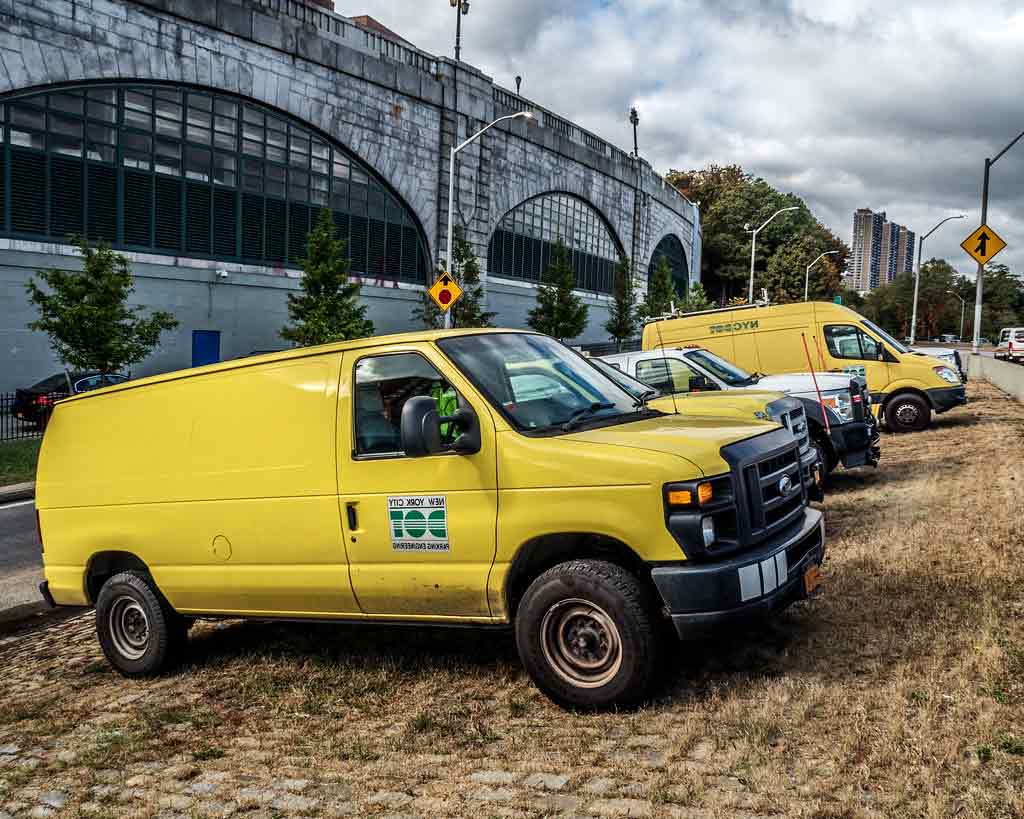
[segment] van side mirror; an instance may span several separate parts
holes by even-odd
[[[481,445],[478,419],[471,409],[460,407],[450,416],[439,416],[436,402],[431,396],[419,396],[407,400],[402,411],[400,426],[401,442],[404,453],[410,457],[424,457],[450,451],[460,454],[472,454],[480,451]],[[449,446],[442,439],[442,427],[446,424],[453,425],[460,433]]]
[[[400,433],[402,448],[408,457],[424,457],[442,452],[444,448],[441,441],[440,424],[436,401],[428,396],[419,396],[408,399],[403,406],[400,424]]]

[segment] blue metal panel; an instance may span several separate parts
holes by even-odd
[[[192,366],[196,367],[220,362],[220,331],[203,331],[195,330],[192,334]]]

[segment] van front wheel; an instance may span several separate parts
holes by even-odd
[[[931,410],[927,403],[919,396],[907,393],[898,395],[889,401],[885,409],[885,417],[888,427],[894,432],[909,432],[922,431],[930,425],[931,419]]]
[[[592,560],[578,560],[556,565],[531,583],[518,607],[515,630],[519,655],[534,682],[547,697],[563,707],[592,710],[634,703],[644,698],[655,676],[658,636],[644,589],[633,575],[615,564]]]
[[[96,605],[96,626],[99,643],[109,663],[124,676],[131,677],[151,676],[159,673],[174,663],[187,638],[187,621],[180,617],[161,596],[149,578],[134,572],[122,572],[108,579],[101,588]]]

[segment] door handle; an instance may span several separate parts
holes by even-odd
[[[358,518],[355,504],[347,504],[346,508],[348,524],[350,531],[358,531]]]

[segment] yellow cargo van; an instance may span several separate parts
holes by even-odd
[[[525,668],[544,693],[567,707],[600,707],[637,700],[648,691],[662,650],[660,619],[672,624],[679,637],[694,636],[719,623],[765,616],[814,591],[824,553],[824,522],[800,483],[798,446],[790,431],[752,419],[685,418],[646,407],[565,346],[545,336],[518,331],[442,331],[373,338],[259,356],[125,383],[58,402],[45,435],[38,468],[36,499],[45,565],[44,597],[57,605],[95,606],[98,641],[111,664],[127,677],[158,673],[179,656],[194,618],[302,619],[512,626]],[[569,378],[555,383],[545,380],[553,368]]]
[[[874,412],[893,430],[899,432],[924,430],[930,423],[932,411],[942,413],[967,403],[966,390],[958,372],[941,361],[913,351],[867,319],[845,306],[824,302],[805,302],[782,305],[756,305],[695,313],[648,322],[643,331],[643,349],[678,348],[695,345],[708,349],[749,371],[776,374],[822,369],[867,377]],[[809,364],[804,339],[811,359]]]

